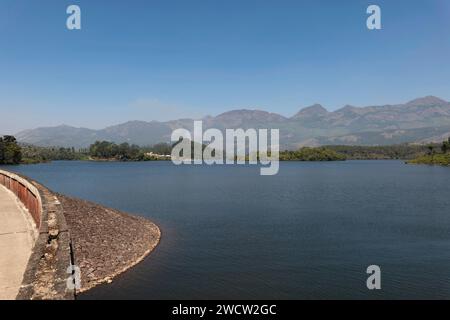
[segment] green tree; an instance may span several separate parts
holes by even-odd
[[[3,164],[18,164],[21,162],[22,158],[22,154],[21,149],[17,142],[15,137],[7,135],[2,137],[4,138],[0,138],[0,163]]]
[[[5,159],[5,144],[3,140],[3,137],[0,137],[0,164],[3,164]]]
[[[166,143],[158,143],[151,147],[150,150],[151,151],[157,154],[164,155],[170,155],[172,149],[170,145]]]
[[[442,153],[446,154],[450,148],[450,143],[448,141],[444,141],[442,144],[441,148],[442,152]]]

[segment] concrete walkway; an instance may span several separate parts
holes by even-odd
[[[25,269],[33,247],[36,234],[29,216],[15,195],[0,184],[0,300],[11,299],[15,299],[20,287]]]

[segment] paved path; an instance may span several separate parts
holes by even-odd
[[[7,190],[4,186],[0,185],[0,300],[9,299],[15,299],[20,287],[26,267],[34,242],[35,233],[27,212],[23,208],[18,202],[18,200],[13,193]]]

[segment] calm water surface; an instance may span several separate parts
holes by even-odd
[[[443,298],[450,298],[450,168],[405,165],[399,161],[348,161],[328,163],[282,163],[278,176],[267,177],[259,176],[259,168],[251,166],[175,166],[168,162],[113,163],[63,162],[6,168],[32,177],[56,191],[150,218],[162,228],[163,236],[160,245],[148,258],[110,284],[101,286],[82,295],[82,299],[112,298],[141,299],[257,299]],[[375,292],[366,289],[366,267],[374,263],[382,268],[382,290]]]

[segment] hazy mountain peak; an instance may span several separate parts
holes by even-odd
[[[320,104],[315,104],[308,107],[303,108],[300,112],[301,113],[312,113],[310,112],[319,113],[328,113],[327,109],[326,109]]]
[[[313,105],[306,107],[302,109],[291,118],[293,119],[297,119],[306,117],[317,116],[322,116],[328,114],[328,110],[323,107],[322,105],[318,104],[313,104]]]
[[[426,106],[443,105],[448,104],[448,102],[444,100],[434,96],[429,95],[431,96],[421,97],[423,98],[418,98],[408,102],[406,105],[411,106]]]
[[[244,114],[269,114],[269,112],[256,109],[237,109],[228,111],[222,113],[217,116],[218,117],[225,115],[229,115]]]
[[[345,105],[345,106],[335,111],[338,113],[341,113],[356,112],[361,109],[363,108],[359,108],[351,105]]]
[[[241,120],[245,119],[258,120],[265,120],[269,121],[280,120],[286,119],[284,117],[278,114],[260,110],[256,109],[237,109],[239,110],[234,110],[223,113],[213,118],[216,120],[225,119]]]

